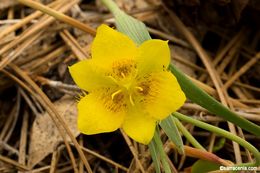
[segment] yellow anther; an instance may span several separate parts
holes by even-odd
[[[121,75],[124,79],[125,78],[125,74],[122,72],[121,71]]]
[[[121,88],[120,90],[118,90],[111,95],[112,101],[116,95],[122,92]]]
[[[130,102],[132,105],[133,107],[135,105],[132,98],[132,97],[131,93],[129,97]]]
[[[143,88],[138,86],[134,88],[138,89],[139,91],[143,91]]]

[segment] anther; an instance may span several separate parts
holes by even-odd
[[[111,95],[112,101],[116,95],[122,92],[121,88],[120,90],[118,90]]]
[[[139,91],[143,91],[143,88],[138,86],[134,88],[138,89]]]
[[[122,72],[121,71],[121,75],[124,79],[125,78],[125,74]]]

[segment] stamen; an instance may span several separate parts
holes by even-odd
[[[138,89],[139,91],[143,91],[143,88],[138,86],[134,88]]]
[[[112,101],[116,95],[122,92],[121,88],[120,90],[118,90],[111,95]]]
[[[114,77],[110,75],[110,76],[107,77],[109,78],[114,82],[117,84],[118,84],[118,82]]]
[[[130,102],[132,105],[133,107],[135,105],[132,98],[132,94],[130,94],[129,98]]]
[[[121,75],[124,79],[125,78],[125,74],[122,72],[121,71]]]

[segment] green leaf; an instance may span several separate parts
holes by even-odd
[[[115,19],[117,30],[129,36],[135,43],[139,45],[141,44],[145,41],[151,39],[151,38],[147,29],[146,28],[145,24],[143,22],[139,21],[123,12],[118,7],[113,1],[109,0],[102,0],[102,1],[109,9],[113,14],[116,20]]]
[[[181,136],[175,123],[174,117],[170,116],[167,117],[167,118],[161,121],[160,125],[164,131],[171,141],[175,144],[176,148],[180,154],[184,154],[183,142]]]
[[[157,127],[154,135],[154,139],[156,146],[157,144],[157,148],[159,152],[159,153],[162,163],[163,169],[164,167],[164,172],[167,173],[171,173],[171,170],[168,162],[168,158],[164,150],[162,142],[160,138],[160,132],[158,127]]]
[[[145,41],[151,39],[151,38],[146,28],[145,24],[137,20],[132,17],[127,15],[124,13],[116,13],[116,17],[115,15],[116,21],[116,25],[118,30],[126,34],[127,35],[139,45],[143,43]]]
[[[219,168],[221,165],[208,161],[203,160],[199,160],[195,162],[192,167],[191,172],[192,173],[207,173],[211,171],[219,170]]]
[[[158,151],[158,147],[157,146],[154,137],[151,142],[150,142],[148,146],[149,150],[150,153],[152,158],[153,162],[156,172],[156,173],[160,173],[161,172],[160,169],[160,159]]]

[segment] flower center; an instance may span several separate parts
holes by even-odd
[[[136,81],[137,71],[135,62],[131,60],[123,60],[125,61],[115,62],[112,67],[112,72],[108,77],[117,84],[118,88],[116,91],[111,94],[111,97],[113,101],[118,94],[123,94],[133,107],[135,105],[135,101],[134,98],[137,92],[137,91],[141,92],[145,89],[142,88],[142,86],[138,86]]]
[[[126,82],[124,81],[118,81],[111,76],[109,76],[119,87],[119,89],[112,93],[111,96],[112,100],[114,100],[114,99],[117,95],[122,93],[128,97],[129,101],[133,107],[135,104],[133,99],[133,95],[134,95],[136,91],[138,91],[142,92],[144,90],[141,86],[137,86],[133,83],[135,83],[134,80]]]

